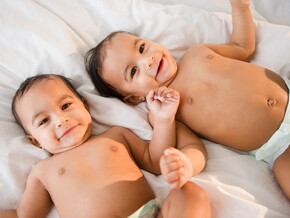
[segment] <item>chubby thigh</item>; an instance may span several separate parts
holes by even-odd
[[[107,137],[94,137],[84,144],[76,148],[51,157],[41,162],[38,167],[41,180],[49,193],[61,217],[105,217],[116,216],[125,217],[131,214],[155,196],[140,170],[131,158],[125,146],[121,143]]]

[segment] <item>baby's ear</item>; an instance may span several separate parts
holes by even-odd
[[[143,96],[129,95],[125,97],[124,96],[123,101],[128,104],[132,104],[135,105],[140,103],[144,101],[145,101],[145,97]]]
[[[32,143],[33,144],[38,147],[41,148],[42,148],[39,143],[34,137],[30,135],[26,135],[26,136]]]

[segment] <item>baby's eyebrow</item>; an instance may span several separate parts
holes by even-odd
[[[134,48],[136,48],[138,43],[141,39],[140,38],[136,38],[135,40],[134,38],[134,43],[133,44]]]
[[[63,94],[65,95],[61,95],[59,98],[57,102],[59,103],[64,100],[68,99],[72,99],[75,97],[73,95]]]
[[[33,125],[35,121],[38,116],[44,112],[40,112],[36,113],[33,117],[32,115],[32,123]]]

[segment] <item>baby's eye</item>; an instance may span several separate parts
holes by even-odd
[[[142,43],[139,48],[140,55],[141,54],[144,52],[145,47],[145,43]]]
[[[67,103],[63,105],[62,106],[62,110],[64,110],[68,108],[71,104],[72,103]]]
[[[47,122],[48,122],[49,119],[47,118],[43,119],[39,124],[39,126],[43,125]]]
[[[131,77],[133,77],[137,71],[137,67],[135,66],[134,66],[131,71]]]

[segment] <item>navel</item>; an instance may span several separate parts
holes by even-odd
[[[267,105],[271,107],[275,106],[276,104],[276,100],[272,98],[268,98],[267,101]]]
[[[60,168],[58,171],[59,176],[60,175],[63,175],[65,173],[65,169],[64,168]]]

